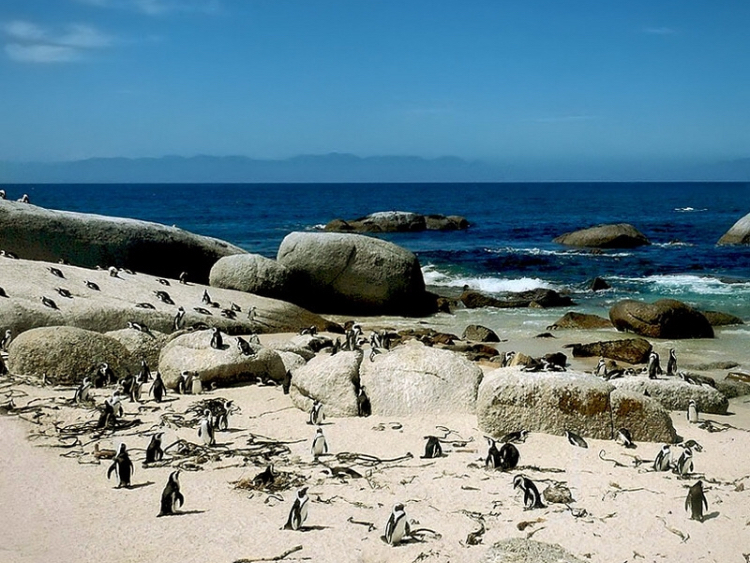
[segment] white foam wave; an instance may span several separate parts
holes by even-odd
[[[656,275],[638,279],[625,277],[625,281],[645,284],[651,287],[652,292],[673,295],[685,295],[689,294],[704,295],[734,295],[750,292],[750,282],[726,283],[716,278],[712,277],[684,274],[680,275]]]
[[[674,211],[679,212],[704,212],[708,210],[707,208],[702,208],[698,209],[691,207],[683,207],[679,208],[674,208]]]
[[[600,253],[594,253],[590,250],[586,249],[573,249],[557,250],[543,249],[534,247],[530,248],[522,248],[505,247],[496,249],[490,248],[485,248],[484,251],[493,254],[517,254],[537,256],[545,256],[549,255],[558,256],[573,256],[622,257],[631,256],[630,252],[609,252],[605,251]]]
[[[521,278],[511,279],[491,277],[473,277],[447,274],[438,270],[433,265],[425,265],[422,270],[426,285],[462,288],[467,285],[472,289],[487,293],[519,292],[537,289],[555,289],[554,285],[538,278]]]

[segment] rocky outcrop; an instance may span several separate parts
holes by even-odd
[[[600,277],[595,277],[589,284],[589,289],[592,291],[601,291],[606,290],[611,288],[611,285],[607,281]]]
[[[717,242],[718,245],[745,245],[750,244],[750,214],[747,214],[738,220]]]
[[[482,370],[466,359],[452,352],[428,347],[412,339],[387,353],[376,355],[373,361],[363,361],[360,368],[360,381],[365,387],[374,415],[418,415],[424,413],[438,414],[445,413],[473,413],[475,409],[477,389],[482,378]]]
[[[479,388],[476,408],[479,426],[482,431],[494,436],[500,436],[520,428],[532,431],[563,435],[566,429],[575,431],[586,437],[608,439],[612,438],[612,424],[609,395],[613,388],[610,384],[591,375],[573,372],[545,372],[529,373],[517,368],[500,368],[486,375]]]
[[[614,328],[610,320],[596,315],[573,312],[569,312],[546,328],[549,330],[566,329],[577,329],[592,330],[608,328]]]
[[[649,245],[650,241],[643,234],[630,224],[622,223],[601,225],[564,234],[555,238],[553,242],[569,246],[596,248],[632,248],[644,245]]]
[[[282,332],[295,332],[313,325],[322,330],[341,329],[337,325],[295,305],[242,292],[192,284],[181,284],[176,280],[167,280],[168,286],[158,282],[154,276],[121,272],[114,278],[107,271],[91,270],[73,266],[34,261],[0,258],[0,285],[9,297],[0,299],[0,318],[4,329],[10,328],[15,335],[32,328],[47,326],[71,326],[99,332],[116,331],[127,327],[129,321],[136,321],[155,331],[171,334],[174,330],[174,319],[180,305],[185,309],[185,317],[181,326],[186,328],[201,323],[235,334]],[[164,291],[174,304],[168,304],[157,298],[156,291]],[[57,308],[47,307],[41,302],[44,296],[52,299]],[[208,292],[214,306],[202,302],[204,290]],[[58,288],[69,290],[71,297],[63,297],[57,292]],[[50,273],[50,267],[58,270],[65,276],[61,278]],[[86,281],[94,283],[98,290],[87,285]],[[242,310],[232,311],[232,304],[236,305]],[[206,311],[195,311],[196,306]]]
[[[435,302],[426,292],[419,262],[414,254],[389,242],[366,236],[351,234],[294,232],[286,236],[279,247],[277,260],[298,278],[301,289],[295,294],[293,302],[316,311],[346,314],[392,314],[413,315],[424,314],[434,310]]]
[[[651,344],[646,340],[641,338],[631,338],[597,342],[586,344],[573,344],[566,346],[572,348],[572,353],[574,357],[603,357],[632,364],[646,363],[652,350]]]
[[[155,369],[158,364],[160,354],[162,349],[171,338],[171,336],[154,330],[148,334],[132,328],[128,328],[105,333],[105,335],[118,341],[128,350],[135,361],[145,361],[150,368]]]
[[[14,253],[24,259],[57,262],[62,259],[72,264],[88,268],[115,266],[166,277],[176,278],[184,271],[188,271],[191,281],[206,283],[211,266],[221,257],[246,252],[240,248],[220,240],[190,233],[181,229],[144,221],[46,209],[30,204],[0,200],[0,248]]]
[[[726,414],[728,406],[728,400],[722,393],[710,386],[689,384],[680,379],[675,378],[663,379],[652,379],[637,376],[611,380],[614,385],[620,390],[642,395],[646,392],[655,400],[659,402],[665,409],[686,411],[691,399],[695,400],[700,412],[715,414]]]
[[[357,416],[358,411],[356,390],[359,384],[359,369],[363,355],[361,351],[349,352],[344,351],[333,355],[320,354],[292,373],[292,384],[290,392],[290,397],[295,405],[306,412],[311,409],[314,399],[322,403],[325,414],[331,416]]]
[[[673,339],[700,338],[713,338],[714,334],[713,329],[704,315],[686,304],[672,299],[662,299],[650,304],[634,300],[621,300],[610,309],[609,315],[610,319],[617,330],[654,338]]]
[[[335,219],[325,226],[325,230],[331,232],[366,233],[405,232],[417,232],[427,230],[459,230],[469,228],[469,223],[464,217],[458,216],[430,215],[423,215],[410,212],[391,211],[387,212],[377,212],[361,218],[352,220]]]
[[[220,349],[215,349],[210,346],[212,331],[199,331],[185,334],[174,339],[163,348],[159,361],[159,370],[167,387],[174,388],[182,371],[194,371],[198,373],[204,386],[213,385],[221,387],[264,380],[283,381],[286,371],[283,361],[275,351],[255,345],[251,345],[254,353],[248,356],[241,353],[236,345],[234,337],[224,336],[224,346]]]
[[[647,397],[644,394],[617,388],[610,395],[613,428],[616,433],[619,428],[626,428],[630,431],[632,438],[635,442],[644,441],[652,441],[666,443],[675,443],[677,436],[669,412],[655,399]]]
[[[479,325],[468,325],[464,331],[462,338],[465,340],[476,342],[500,342],[500,339],[494,331],[486,327]]]
[[[77,384],[86,376],[92,375],[101,363],[107,363],[118,378],[131,373],[137,373],[138,363],[121,343],[111,337],[95,332],[72,327],[59,326],[38,328],[26,331],[14,338],[9,347],[8,368],[12,374],[41,376],[45,375],[53,382],[59,384]]]
[[[734,315],[728,313],[715,311],[702,311],[701,313],[705,316],[709,323],[713,327],[724,326],[739,325],[744,324],[744,321],[740,318]]]
[[[543,308],[566,306],[574,304],[569,296],[561,295],[556,291],[549,289],[536,289],[522,292],[508,292],[501,298],[492,297],[473,290],[465,290],[460,297],[460,301],[468,308],[483,308],[487,307],[506,308],[542,307]]]
[[[209,282],[211,286],[242,291],[276,299],[288,301],[295,295],[293,275],[286,267],[274,260],[255,254],[239,254],[221,258],[211,267]]]

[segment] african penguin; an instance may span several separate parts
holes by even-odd
[[[424,454],[421,458],[424,459],[430,459],[444,456],[443,453],[439,438],[432,436],[427,436],[427,441]]]
[[[703,509],[708,510],[708,505],[704,493],[702,481],[697,481],[689,490],[685,502],[685,509],[691,511],[691,519],[703,522],[704,518]]]
[[[151,463],[163,460],[164,453],[162,446],[162,440],[163,432],[159,432],[159,433],[152,435],[149,445],[147,446],[145,463]]]
[[[298,530],[302,527],[308,516],[308,508],[309,498],[307,495],[307,486],[298,490],[295,500],[290,510],[287,522],[285,525],[285,529]]]
[[[214,327],[213,332],[210,343],[211,348],[218,349],[223,349],[223,341],[221,333],[219,327]]]
[[[166,387],[162,379],[160,372],[157,371],[155,375],[154,381],[152,385],[149,393],[152,394],[155,400],[160,403],[163,399],[166,394]]]
[[[696,401],[691,398],[687,411],[687,420],[691,423],[695,423],[699,422],[699,414]]]
[[[513,488],[520,488],[524,494],[524,504],[525,510],[540,508],[545,508],[545,506],[542,502],[538,489],[532,481],[519,473],[513,480]]]
[[[573,432],[566,429],[565,432],[566,437],[569,443],[572,445],[583,448],[588,448],[587,442],[579,435]]]
[[[322,428],[318,427],[313,442],[311,449],[312,454],[315,459],[324,454],[328,452],[328,445],[323,432]]]
[[[669,375],[675,375],[677,372],[677,360],[675,351],[674,347],[669,350],[669,357],[667,365],[667,369],[666,374]]]
[[[215,440],[213,420],[210,410],[206,409],[204,415],[199,424],[198,435],[203,441],[204,444],[208,446],[213,446],[216,444]]]
[[[654,461],[653,467],[655,471],[668,471],[670,467],[671,450],[669,445],[664,444],[661,449],[657,455]]]
[[[309,419],[308,423],[312,425],[319,425],[325,420],[325,416],[323,412],[323,405],[320,401],[316,400],[313,403],[309,416]]]
[[[179,502],[180,508],[184,503],[184,497],[181,493],[179,479],[180,469],[171,473],[167,483],[162,493],[160,507],[160,511],[157,517],[176,514],[175,513]]]
[[[403,504],[399,503],[393,506],[393,508],[386,525],[384,537],[386,542],[391,545],[397,545],[401,543],[405,537],[409,536],[409,526]]]
[[[121,443],[117,454],[114,459],[112,464],[108,470],[107,477],[109,479],[114,471],[119,478],[118,488],[125,487],[130,489],[131,483],[131,477],[134,472],[134,467],[129,457],[125,444]]]

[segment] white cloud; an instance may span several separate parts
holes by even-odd
[[[112,46],[115,41],[114,37],[104,33],[91,26],[83,24],[70,24],[59,30],[46,29],[31,22],[16,20],[3,24],[0,28],[10,40],[5,46],[5,53],[10,59],[18,62],[45,63],[71,62],[84,59],[87,52]]]
[[[221,10],[221,4],[220,0],[78,0],[78,2],[83,3],[102,8],[112,8],[132,10],[143,14],[155,16],[178,12],[188,12],[208,14],[217,13]]]

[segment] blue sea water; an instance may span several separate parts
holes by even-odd
[[[91,185],[3,185],[10,199],[28,192],[32,203],[49,208],[137,218],[177,226],[187,230],[227,240],[252,252],[274,258],[280,241],[291,231],[317,229],[333,218],[354,218],[378,211],[394,210],[464,215],[473,225],[464,232],[395,233],[384,237],[417,253],[428,285],[456,291],[465,284],[489,293],[545,287],[570,291],[583,309],[597,309],[624,297],[651,300],[661,297],[674,297],[706,309],[729,311],[750,321],[750,247],[716,247],[717,239],[750,210],[750,184],[742,183],[609,183],[501,184],[365,184]],[[597,254],[584,250],[566,248],[551,242],[559,234],[599,224],[630,222],[655,244],[631,250],[607,250]],[[584,290],[587,281],[598,275],[610,282],[614,289],[597,294]]]

